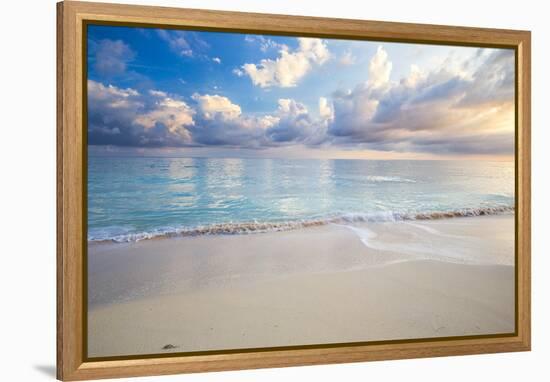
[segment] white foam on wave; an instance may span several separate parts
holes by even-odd
[[[458,235],[454,235],[441,232],[438,230],[432,227],[428,226],[424,224],[419,224],[411,222],[406,222],[408,225],[426,232],[432,235],[443,237],[453,238],[457,238],[459,239],[464,238],[464,236]]]
[[[377,249],[373,244],[373,239],[374,239],[378,236],[375,232],[364,227],[360,228],[353,226],[349,225],[334,224],[341,227],[344,227],[354,232],[359,238],[364,245],[370,248]]]
[[[513,258],[502,257],[498,254],[485,253],[479,249],[484,247],[484,240],[476,236],[447,234],[423,223],[412,223],[404,221],[396,225],[392,224],[390,229],[385,223],[371,227],[359,226],[344,224],[338,225],[353,232],[366,247],[375,251],[367,252],[370,264],[377,265],[386,265],[398,262],[424,260],[441,261],[462,264],[490,264],[513,265]],[[420,236],[417,231],[423,231]]]
[[[369,175],[371,176],[366,176],[366,179],[371,182],[386,182],[405,183],[416,183],[416,181],[411,179],[398,177],[396,176],[383,176]]]
[[[515,207],[502,206],[500,207],[489,207],[477,209],[466,209],[450,211],[437,211],[421,213],[416,212],[402,213],[388,211],[368,213],[347,213],[325,218],[276,222],[237,222],[219,223],[189,227],[166,227],[162,229],[133,233],[116,230],[103,229],[91,231],[88,236],[88,242],[132,242],[163,237],[186,236],[247,234],[295,230],[296,229],[320,226],[334,223],[338,224],[376,222],[418,221],[460,217],[468,217],[500,214],[513,212]]]

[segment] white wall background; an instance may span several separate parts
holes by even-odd
[[[6,1],[2,6],[2,19],[0,23],[0,204],[0,281],[1,285],[0,332],[0,381],[53,381],[55,358],[55,0]],[[523,379],[529,381],[547,381],[549,373],[545,365],[550,359],[550,257],[548,241],[550,185],[548,179],[550,160],[550,127],[548,94],[550,62],[550,23],[544,1],[467,0],[451,1],[408,0],[366,1],[278,0],[264,1],[242,0],[166,0],[130,1],[118,0],[123,2],[157,5],[332,17],[520,29],[533,31],[533,156],[533,351],[529,353],[504,354],[307,367],[201,374],[140,379],[144,381],[224,381],[335,380],[358,381],[369,380],[445,381],[486,380],[509,381]]]

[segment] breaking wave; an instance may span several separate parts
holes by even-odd
[[[119,243],[140,241],[150,239],[175,237],[211,235],[229,235],[287,231],[303,228],[320,226],[337,223],[343,224],[348,223],[387,222],[423,220],[431,220],[462,217],[470,217],[514,213],[514,207],[505,206],[488,207],[473,209],[464,209],[449,211],[419,212],[406,213],[388,212],[364,213],[349,213],[317,219],[273,222],[234,222],[213,224],[193,227],[170,227],[149,232],[127,233],[129,232],[115,234],[106,229],[88,235],[88,241],[97,243],[102,242],[115,242]]]

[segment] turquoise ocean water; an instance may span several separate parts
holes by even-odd
[[[159,236],[213,234],[233,234],[290,229],[333,222],[388,221],[513,212],[514,204],[514,162],[448,161],[321,160],[309,160],[218,158],[91,157],[88,162],[88,241],[132,241]]]

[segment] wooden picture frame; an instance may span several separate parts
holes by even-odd
[[[74,380],[244,369],[412,358],[520,351],[529,351],[531,345],[530,300],[530,195],[531,51],[530,32],[523,31],[322,18],[232,12],[65,1],[57,4],[57,273],[57,377],[61,380]],[[126,359],[88,361],[85,355],[86,318],[84,314],[86,277],[85,254],[86,249],[85,218],[86,183],[83,171],[86,161],[83,148],[87,142],[84,128],[86,95],[83,91],[85,60],[83,29],[89,22],[210,30],[324,37],[469,46],[503,47],[514,49],[516,56],[516,310],[516,332],[509,335],[475,336],[451,339],[443,338],[408,341],[389,341],[280,348],[258,351],[251,350],[145,357],[130,357]]]

